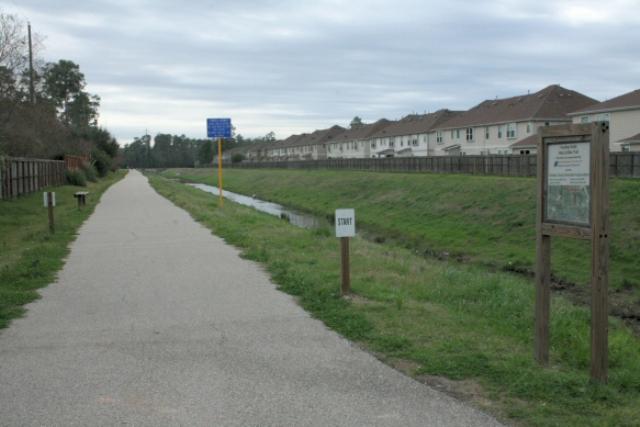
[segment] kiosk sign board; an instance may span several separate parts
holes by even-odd
[[[536,249],[536,290],[534,352],[536,360],[544,366],[549,363],[551,294],[551,238],[573,238],[591,241],[591,379],[606,384],[608,376],[608,312],[609,228],[609,122],[595,122],[586,124],[571,124],[542,127],[539,132],[537,176]]]
[[[590,141],[576,140],[557,138],[548,138],[546,150],[547,156],[546,162],[545,197],[545,222],[552,222],[577,226],[590,227],[591,199],[591,146]]]

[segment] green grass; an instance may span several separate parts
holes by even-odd
[[[43,207],[42,192],[33,193],[14,200],[0,202],[0,328],[7,327],[12,319],[23,315],[25,311],[23,306],[39,297],[37,289],[52,283],[55,279],[57,272],[62,268],[71,241],[75,239],[78,228],[92,212],[102,193],[111,185],[124,176],[124,170],[110,175],[96,183],[90,183],[83,190],[91,193],[87,198],[87,204],[82,210],[78,210],[73,194],[80,188],[66,185],[46,189],[56,192],[56,207],[54,212],[55,224],[55,234],[49,234],[47,209]]]
[[[229,190],[280,203],[324,216],[333,214],[336,208],[355,207],[357,225],[375,235],[397,240],[407,247],[427,253],[442,255],[500,269],[533,271],[535,255],[535,215],[536,199],[534,178],[523,178],[433,174],[411,174],[344,171],[264,170],[247,170],[225,169],[224,185]],[[640,198],[640,180],[611,179],[611,251],[610,282],[612,289],[634,290],[635,303],[640,304]],[[555,277],[573,283],[584,285],[590,280],[590,244],[584,241],[556,238],[552,244],[552,270]],[[217,184],[216,173],[210,169],[175,169],[163,172],[164,176]]]
[[[498,271],[493,273],[482,266],[447,262],[416,255],[414,250],[387,244],[379,244],[357,237],[352,240],[352,285],[356,297],[350,301],[339,297],[339,242],[329,229],[308,230],[297,228],[276,218],[230,202],[220,209],[216,198],[207,193],[150,174],[150,182],[158,192],[189,212],[193,217],[229,243],[242,249],[243,257],[262,263],[282,290],[296,296],[303,307],[330,327],[419,379],[426,375],[447,377],[462,387],[472,387],[479,395],[476,404],[510,422],[525,425],[590,426],[640,426],[640,341],[619,321],[610,319],[610,381],[608,385],[596,385],[589,382],[589,314],[587,309],[573,305],[560,297],[553,298],[550,368],[541,368],[533,362],[533,288],[526,278]]]

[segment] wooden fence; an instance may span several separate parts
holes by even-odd
[[[237,168],[274,168],[297,169],[346,169],[372,171],[405,172],[425,172],[509,176],[535,176],[537,169],[537,155],[525,155],[453,156],[389,158],[353,159],[299,160],[277,161],[226,163],[226,167]],[[612,177],[629,177],[640,178],[640,153],[610,153],[610,173]]]
[[[65,183],[65,162],[63,161],[23,158],[0,157],[0,200],[13,198],[25,194],[35,192],[45,187],[51,186],[62,185]]]

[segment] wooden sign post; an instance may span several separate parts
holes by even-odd
[[[55,233],[54,214],[54,208],[56,204],[56,199],[55,192],[43,192],[43,199],[44,207],[48,208],[48,212],[49,228],[51,234]]]
[[[222,158],[222,138],[218,138],[218,177],[219,199],[219,207],[223,207],[224,203],[223,190],[223,174],[222,169],[223,165]]]
[[[351,293],[350,276],[349,245],[349,238],[355,236],[355,214],[354,209],[337,209],[335,213],[335,217],[336,237],[340,237],[341,241],[341,295],[344,296]]]
[[[217,140],[218,150],[218,177],[219,199],[219,206],[223,207],[224,203],[223,192],[223,183],[222,181],[223,177],[222,166],[223,162],[222,155],[222,143],[224,138],[232,139],[233,128],[230,118],[208,118],[206,122],[207,124],[207,137]]]
[[[606,384],[608,365],[608,304],[609,214],[608,182],[609,166],[609,125],[605,121],[596,123],[555,126],[540,128],[538,149],[537,226],[537,240],[535,330],[535,358],[542,366],[549,363],[549,321],[550,315],[551,237],[555,236],[591,240],[592,250],[591,286],[592,290],[591,353],[591,379]]]

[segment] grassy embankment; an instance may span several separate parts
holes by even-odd
[[[23,306],[39,297],[37,289],[52,283],[55,279],[56,273],[60,270],[69,251],[69,244],[75,237],[78,229],[93,211],[103,192],[111,185],[123,177],[126,172],[121,171],[111,174],[95,183],[90,183],[81,191],[90,191],[86,206],[79,210],[73,195],[80,187],[64,185],[47,189],[56,192],[55,225],[55,234],[49,234],[47,209],[43,207],[42,192],[38,192],[9,201],[0,201],[0,328],[6,327],[12,318],[20,317],[25,311]]]
[[[262,263],[282,290],[298,297],[300,304],[330,327],[377,354],[384,360],[422,381],[444,385],[452,392],[509,421],[524,425],[595,425],[628,426],[640,424],[640,341],[616,319],[610,320],[610,383],[606,386],[591,384],[589,380],[589,314],[587,308],[575,306],[559,296],[553,298],[551,362],[549,369],[539,368],[532,359],[533,290],[526,278],[502,272],[492,272],[479,265],[453,263],[416,255],[415,251],[395,245],[379,244],[357,237],[352,242],[352,286],[356,296],[350,300],[339,298],[339,244],[329,228],[310,231],[298,228],[276,218],[230,202],[219,210],[216,197],[151,173],[150,180],[155,189],[231,244],[241,248],[245,257]],[[234,182],[235,173],[228,173],[230,183]],[[343,194],[348,190],[337,188],[336,193]]]
[[[266,170],[225,170],[225,188],[244,194],[254,194],[259,198],[276,202],[323,216],[332,215],[337,207],[355,207],[358,226],[377,236],[396,240],[407,247],[441,257],[445,256],[506,270],[533,270],[535,255],[535,179],[460,175],[379,173],[341,171]],[[640,180],[611,179],[611,219],[612,235],[610,279],[612,289],[627,292],[640,303],[640,196]],[[557,279],[584,286],[590,279],[590,247],[589,242],[557,238],[552,243],[552,272]],[[174,169],[162,172],[164,176],[217,185],[217,175],[211,169]]]

